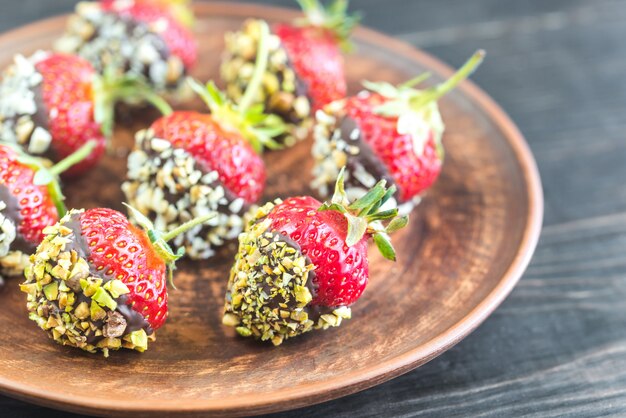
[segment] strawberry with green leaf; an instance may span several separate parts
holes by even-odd
[[[368,282],[368,241],[372,238],[384,257],[395,261],[395,253],[390,241],[389,234],[407,225],[408,217],[396,217],[398,210],[388,203],[395,191],[395,187],[386,188],[383,179],[360,199],[350,203],[344,191],[344,174],[342,170],[337,179],[335,192],[331,201],[324,204],[309,196],[291,198],[267,204],[258,210],[246,231],[239,236],[239,248],[228,283],[223,324],[236,327],[238,333],[245,337],[249,336],[278,345],[287,339],[312,330],[338,326],[351,316],[350,306],[360,298]],[[386,227],[382,221],[389,221]]]
[[[6,69],[0,81],[0,139],[17,144],[30,154],[44,157],[57,162],[70,155],[90,141],[95,141],[95,148],[87,158],[72,167],[65,175],[69,177],[82,173],[95,165],[102,155],[108,138],[112,135],[115,102],[137,97],[147,99],[164,112],[172,111],[168,105],[140,80],[130,76],[122,77],[99,76],[89,62],[77,56],[39,51],[29,58],[17,54],[13,64]]]
[[[273,139],[284,131],[284,125],[278,117],[264,114],[262,105],[252,103],[259,88],[268,62],[267,43],[269,28],[263,25],[259,49],[265,52],[258,55],[252,81],[239,104],[232,104],[210,81],[205,87],[194,81],[190,81],[192,87],[208,105],[210,114],[191,111],[177,111],[154,122],[150,128],[137,134],[135,150],[129,155],[127,181],[121,186],[129,202],[141,212],[155,219],[155,225],[161,229],[172,229],[194,217],[209,213],[216,215],[209,223],[179,236],[173,243],[178,246],[184,246],[189,257],[202,260],[213,255],[216,248],[237,237],[243,226],[242,217],[248,207],[258,201],[264,189],[266,174],[265,166],[259,154],[263,147],[277,147]]]
[[[394,197],[402,213],[408,213],[420,199],[421,194],[433,185],[441,171],[444,155],[442,140],[444,126],[437,104],[438,99],[451,90],[477,68],[483,60],[484,51],[480,50],[473,55],[457,73],[444,83],[422,90],[412,87],[428,79],[429,74],[425,74],[399,86],[393,86],[387,83],[364,82],[366,90],[353,97],[331,103],[316,115],[316,124],[312,151],[315,161],[312,186],[324,197],[330,194],[333,181],[342,167],[346,166],[346,189],[350,198],[358,198],[381,179],[398,187]]]
[[[66,211],[58,178],[61,173],[88,157],[95,147],[95,142],[89,142],[76,152],[54,166],[50,166],[48,161],[24,154],[20,149],[12,144],[0,142],[0,284],[3,276],[17,276],[22,274],[29,257],[43,237],[43,229],[56,223],[60,217],[64,216]]]
[[[125,348],[144,352],[148,347],[148,339],[155,339],[155,331],[164,325],[168,315],[167,278],[171,281],[175,263],[185,252],[181,249],[175,253],[168,243],[176,236],[209,220],[212,215],[201,216],[167,233],[158,231],[151,222],[137,211],[129,207],[131,213],[141,227],[136,227],[121,213],[111,209],[71,210],[55,224],[44,228],[43,238],[25,271],[26,280],[19,288],[26,294],[29,317],[54,340],[60,344],[79,348],[89,352],[102,351],[106,357],[110,351]]]
[[[281,142],[289,146],[306,137],[311,126],[311,116],[316,110],[333,101],[343,98],[346,93],[346,83],[344,71],[344,63],[341,50],[350,50],[349,35],[358,22],[359,17],[347,15],[348,2],[344,0],[334,0],[326,8],[317,0],[298,0],[306,16],[289,23],[279,23],[272,26],[272,34],[269,44],[269,65],[263,79],[263,88],[255,97],[256,102],[264,104],[268,111],[280,116],[289,126],[289,131],[280,138]],[[247,20],[240,31],[226,34],[226,55],[221,67],[221,75],[227,86],[227,93],[233,100],[239,100],[251,80],[253,63],[259,51],[256,47],[260,30],[261,20]]]

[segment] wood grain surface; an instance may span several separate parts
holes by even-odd
[[[545,228],[535,257],[527,273],[507,300],[476,332],[448,352],[419,369],[370,390],[312,407],[276,415],[281,417],[424,416],[616,416],[626,414],[626,336],[624,298],[626,291],[626,194],[624,190],[626,146],[624,135],[626,52],[626,0],[530,0],[521,2],[485,0],[413,0],[384,0],[353,0],[353,7],[366,11],[365,23],[425,49],[451,63],[459,63],[479,45],[489,50],[488,61],[473,78],[507,110],[523,131],[534,152],[543,178],[546,198]],[[73,1],[26,0],[0,14],[0,26],[4,29],[71,8]],[[6,398],[0,398],[0,410],[5,416],[44,417],[69,416]],[[290,5],[290,0],[266,0],[258,3]]]

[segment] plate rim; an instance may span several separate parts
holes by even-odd
[[[411,350],[384,362],[342,375],[321,383],[313,383],[278,392],[265,394],[262,398],[254,394],[240,395],[211,400],[186,400],[184,406],[173,400],[161,400],[157,403],[139,400],[132,403],[117,405],[86,397],[72,398],[70,403],[65,397],[0,377],[0,392],[9,396],[42,405],[70,411],[104,415],[133,415],[158,412],[169,414],[210,413],[229,416],[282,411],[312,405],[358,392],[395,378],[430,361],[461,341],[480,325],[505,299],[522,276],[536,248],[542,227],[544,202],[541,180],[534,157],[525,139],[519,129],[504,110],[484,91],[470,80],[465,80],[457,88],[478,105],[502,133],[514,154],[522,172],[528,199],[528,214],[525,228],[514,258],[499,282],[479,304],[462,319],[436,337]],[[360,25],[355,31],[354,37],[396,52],[426,66],[445,78],[455,72],[451,67],[428,53],[393,37]],[[202,14],[225,14],[229,16],[249,16],[270,14],[281,21],[299,15],[295,9],[239,2],[235,4],[222,1],[210,1],[193,4],[196,11]],[[13,37],[20,37],[44,28],[56,26],[65,21],[70,14],[61,15],[40,20],[0,34],[0,44]]]

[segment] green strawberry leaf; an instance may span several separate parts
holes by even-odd
[[[55,181],[55,177],[50,171],[50,170],[44,168],[40,168],[42,169],[37,170],[33,178],[33,184],[41,186],[47,185],[53,181]]]
[[[131,216],[135,219],[136,223],[142,227],[148,234],[152,242],[157,239],[152,221],[145,216],[145,215],[135,208],[127,203],[123,202],[122,204],[127,207]],[[149,235],[152,234],[152,236]]]
[[[350,204],[344,188],[345,166],[340,171],[336,181],[335,190],[331,201],[323,203],[318,211],[334,210],[344,215],[347,222],[347,236],[345,241],[347,246],[352,246],[356,244],[367,234],[373,236],[377,245],[385,257],[395,261],[395,255],[387,231],[392,232],[406,225],[408,217],[397,219],[398,210],[396,206],[381,211],[380,207],[394,195],[396,188],[393,186],[387,189],[385,185],[386,181],[382,180],[363,196]],[[386,228],[381,221],[391,219],[391,228]]]
[[[348,206],[348,210],[358,210],[360,214],[368,212],[368,209],[375,205],[381,198],[385,196],[386,192],[385,186],[387,181],[381,180],[369,191],[363,196]]]
[[[337,178],[334,193],[332,197],[331,202],[342,206],[347,206],[349,202],[345,190],[344,186],[345,170],[344,166],[340,171]]]
[[[397,98],[399,95],[399,89],[395,86],[389,83],[385,82],[372,82],[367,80],[363,80],[362,85],[368,90],[377,93],[386,98]]]
[[[397,189],[395,185],[392,185],[392,186],[388,188],[385,194],[376,204],[372,206],[368,214],[373,214],[379,211],[380,208],[388,201],[393,197]]]
[[[392,261],[396,261],[396,254],[389,237],[386,233],[377,233],[372,236],[377,247],[383,256],[387,259]]]
[[[394,209],[391,209],[375,213],[366,217],[366,219],[370,222],[395,218],[398,214],[398,209],[396,208],[392,208]]]
[[[386,233],[390,234],[399,230],[403,228],[407,225],[409,221],[409,217],[407,216],[403,216],[394,219],[389,223],[386,229]]]
[[[368,221],[364,218],[363,218],[346,213],[345,215],[347,219],[348,227],[347,235],[346,240],[346,244],[349,248],[354,245],[360,241],[366,233],[368,225]]]

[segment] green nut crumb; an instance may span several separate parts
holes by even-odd
[[[135,331],[129,334],[129,338],[130,342],[134,345],[134,349],[141,352],[147,350],[148,346],[148,338],[146,333],[142,328],[141,330]]]
[[[240,326],[235,328],[238,334],[244,337],[248,337],[248,336],[252,335],[252,331],[248,328]]]
[[[312,300],[312,296],[308,288],[307,288],[303,286],[294,286],[294,291],[296,300],[302,304],[307,304]]]
[[[57,282],[53,282],[43,287],[43,292],[46,298],[50,301],[57,300],[58,296],[58,284]]]
[[[117,303],[109,293],[102,287],[99,287],[96,291],[92,298],[96,303],[102,307],[106,307],[114,311],[117,307]]]

